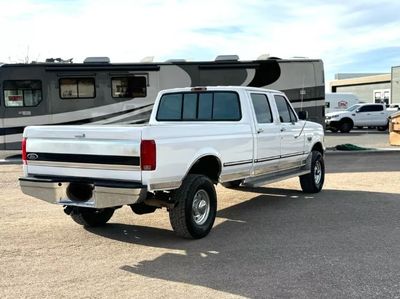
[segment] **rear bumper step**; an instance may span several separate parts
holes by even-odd
[[[142,200],[146,197],[147,190],[146,186],[136,182],[129,182],[117,180],[107,180],[86,178],[64,177],[24,177],[19,179],[20,185],[23,193],[40,199],[50,203],[66,206],[73,206],[102,209],[101,208],[115,207],[129,204],[133,204]],[[83,198],[78,200],[77,197],[80,197],[79,190],[83,190]]]

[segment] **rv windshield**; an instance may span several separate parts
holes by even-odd
[[[350,112],[355,110],[362,105],[358,104],[355,104],[357,105],[354,105],[350,107],[347,109],[346,110],[346,111],[350,111]]]

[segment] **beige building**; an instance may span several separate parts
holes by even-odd
[[[391,83],[392,81],[391,90],[391,104],[395,104],[400,105],[400,66],[394,66],[393,68],[392,66],[391,78],[392,76]]]
[[[330,91],[340,93],[354,93],[358,97],[360,101],[369,103],[380,102],[385,102],[386,104],[390,104],[394,103],[391,98],[391,87],[392,77],[390,73],[385,74],[339,74],[335,75],[335,80],[330,82]],[[400,66],[399,68],[399,83],[400,81]],[[400,82],[399,84],[399,90],[400,88]]]

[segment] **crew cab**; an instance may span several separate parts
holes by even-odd
[[[23,135],[23,175],[20,179],[20,185],[24,193],[51,203],[63,206],[65,211],[76,222],[85,226],[97,226],[105,224],[112,216],[116,209],[128,204],[136,214],[152,213],[158,208],[167,208],[172,227],[177,235],[187,238],[201,238],[207,235],[213,226],[217,209],[217,198],[215,187],[219,182],[229,188],[255,187],[291,177],[299,176],[302,190],[309,193],[319,192],[323,187],[325,172],[324,160],[323,127],[316,123],[300,120],[284,93],[278,91],[244,87],[197,87],[165,90],[160,92],[156,99],[148,125],[58,126],[31,126],[26,128]],[[305,110],[300,112],[301,118],[306,118]]]
[[[389,118],[391,114],[396,111],[387,111],[385,105],[377,103],[378,104],[356,104],[343,111],[339,111],[328,113],[326,115],[326,128],[334,132],[338,132],[339,130],[343,133],[347,133],[351,131],[354,127],[376,127],[379,131],[384,131],[388,128]]]

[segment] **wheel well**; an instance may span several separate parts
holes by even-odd
[[[312,151],[317,151],[321,153],[323,156],[324,152],[323,147],[321,143],[319,142],[318,142],[315,144],[314,145],[312,149]]]
[[[353,120],[351,118],[345,117],[347,118],[343,118],[341,121],[341,123],[350,122],[348,123],[354,124]]]
[[[188,174],[202,174],[210,178],[214,183],[218,183],[219,178],[221,171],[221,164],[218,158],[214,156],[205,156],[196,161],[189,171]]]

